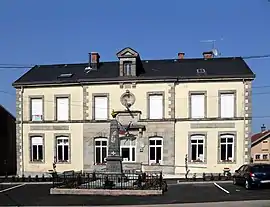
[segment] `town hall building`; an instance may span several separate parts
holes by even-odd
[[[104,170],[108,153],[108,140],[110,129],[111,114],[115,112],[120,128],[121,139],[120,148],[124,170],[133,169],[141,169],[145,171],[153,171],[162,170],[164,174],[185,174],[185,157],[188,156],[188,165],[191,173],[222,173],[224,168],[236,169],[241,165],[250,161],[250,140],[252,112],[251,103],[251,88],[255,75],[241,57],[227,57],[215,58],[211,52],[205,52],[201,58],[186,58],[184,53],[179,53],[176,59],[150,60],[144,60],[137,51],[129,47],[123,49],[117,53],[118,61],[106,62],[101,61],[102,54],[95,52],[89,53],[89,62],[80,64],[36,65],[12,84],[16,88],[17,126],[17,169],[19,175],[36,175],[45,174],[52,169],[52,163],[56,162],[56,167],[59,172],[67,170],[83,171]],[[128,126],[130,135],[128,139],[125,130]]]

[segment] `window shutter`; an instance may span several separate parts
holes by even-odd
[[[150,99],[149,110],[150,114],[149,112],[149,118],[152,119],[162,119],[163,117],[163,96],[161,95],[150,95]]]
[[[95,97],[95,104],[94,102],[95,109],[94,107],[95,113],[95,119],[107,119],[108,117],[108,98],[106,97]]]
[[[38,121],[42,120],[43,110],[43,108],[42,99],[32,99],[31,102],[31,108],[32,106],[31,113],[32,117],[31,117],[33,121]]]
[[[67,98],[57,98],[57,120],[68,120],[69,118],[69,99]]]
[[[234,117],[234,109],[235,111],[234,104],[234,94],[221,94],[221,103],[220,108],[221,106],[220,114],[222,118],[230,118]]]
[[[205,116],[205,98],[204,94],[195,94],[197,95],[193,94],[195,95],[191,95],[191,118],[204,118]]]

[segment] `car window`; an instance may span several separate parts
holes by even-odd
[[[270,165],[256,165],[254,166],[253,166],[251,170],[253,171],[251,172],[270,172]]]
[[[237,170],[240,172],[242,172],[245,166],[244,164],[243,166],[242,166]]]
[[[246,165],[246,167],[245,165],[243,171],[246,172],[249,170],[249,166]]]

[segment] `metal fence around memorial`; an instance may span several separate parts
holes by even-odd
[[[162,172],[154,173],[148,174],[150,173],[123,173],[122,175],[110,173],[110,174],[102,172],[102,173],[97,172],[89,173],[73,172],[70,172],[59,174],[56,173],[52,175],[53,177],[53,188],[65,188],[88,189],[119,189],[123,190],[127,189],[150,190],[162,190],[166,191],[167,187],[166,183],[163,179]]]

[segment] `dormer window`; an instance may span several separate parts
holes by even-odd
[[[128,61],[124,61],[126,62],[123,62],[124,72],[124,76],[131,76],[132,74],[132,62]]]

